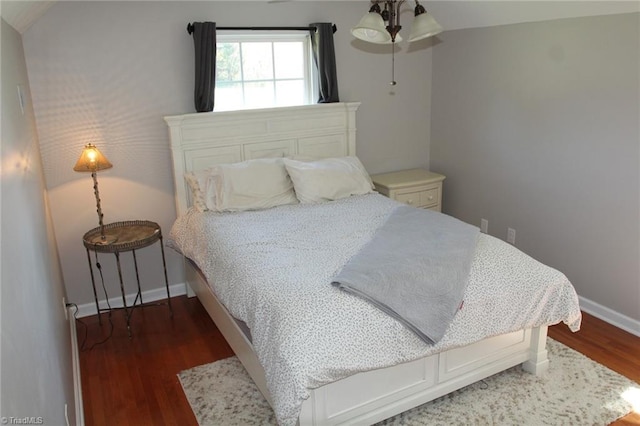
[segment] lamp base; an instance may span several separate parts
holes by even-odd
[[[98,235],[91,239],[91,243],[95,245],[109,245],[114,243],[117,241],[117,237],[111,236],[105,236],[104,239],[102,235]]]

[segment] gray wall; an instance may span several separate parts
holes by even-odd
[[[445,32],[433,52],[431,168],[447,175],[444,192],[444,211],[479,226],[481,217],[489,220],[489,233],[505,240],[507,227],[517,230],[516,246],[539,260],[564,272],[582,297],[594,302],[603,311],[612,310],[636,321],[640,320],[639,141],[639,13],[572,19]],[[630,321],[632,328],[639,323]]]
[[[0,416],[8,418],[41,417],[45,425],[66,425],[64,405],[68,404],[69,424],[75,424],[75,414],[69,324],[65,317],[62,301],[64,291],[46,199],[43,174],[21,38],[4,20],[0,20],[2,64],[2,123],[1,234],[1,349]],[[17,86],[23,87],[26,103],[23,115],[18,101]]]
[[[86,256],[81,240],[83,233],[97,225],[91,177],[71,171],[85,142],[94,142],[113,164],[113,168],[99,174],[100,192],[106,222],[131,219],[146,219],[159,222],[166,235],[175,218],[174,193],[168,132],[162,116],[193,112],[193,41],[186,31],[187,22],[212,20],[221,25],[306,25],[313,22],[335,22],[338,28],[335,39],[341,101],[362,101],[358,115],[358,154],[370,173],[429,165],[431,41],[427,40],[414,44],[409,52],[406,42],[396,56],[396,78],[399,83],[392,92],[389,85],[391,66],[390,46],[377,46],[355,41],[349,31],[368,9],[367,2],[290,2],[282,3],[254,2],[72,2],[57,3],[23,35],[46,180],[68,298],[78,303],[90,303],[93,299]],[[156,247],[149,247],[140,253],[143,291],[162,287],[163,280]],[[111,257],[104,257],[102,262],[110,298],[118,295],[116,270]],[[182,282],[181,260],[174,252],[168,251],[169,284]],[[127,283],[134,280],[130,263],[124,265]]]

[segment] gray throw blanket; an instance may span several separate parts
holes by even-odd
[[[407,206],[400,206],[394,210],[368,243],[355,255],[351,258],[331,283],[343,290],[363,298],[399,321],[428,343],[436,343],[443,337],[449,325],[461,305],[468,282],[468,277],[476,246],[479,229],[444,214]]]

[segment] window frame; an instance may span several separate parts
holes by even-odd
[[[274,42],[302,42],[303,47],[304,99],[304,103],[297,105],[289,105],[294,106],[315,104],[318,96],[317,82],[317,73],[313,61],[311,38],[310,31],[288,30],[219,30],[216,36],[216,50],[219,43]],[[244,75],[242,75],[243,91],[243,108],[217,110],[220,111],[229,111],[262,108],[277,108],[286,106],[273,105],[264,107],[256,107],[246,106],[244,96]],[[268,81],[286,81],[286,79],[275,79],[275,61],[273,62],[274,72],[273,79]],[[217,87],[217,74],[216,76],[216,89]],[[216,111],[215,104],[214,111]]]

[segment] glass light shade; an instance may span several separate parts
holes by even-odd
[[[434,19],[432,15],[427,12],[418,15],[415,18],[412,25],[412,29],[409,37],[409,41],[411,42],[423,39],[429,37],[433,36],[443,31],[442,26]]]
[[[111,163],[107,159],[92,143],[88,143],[84,148],[80,157],[72,170],[79,172],[93,172],[106,169],[113,167]]]
[[[364,41],[381,44],[390,43],[391,41],[391,36],[387,30],[382,17],[378,12],[370,12],[365,15],[355,27],[350,30],[353,36]]]

